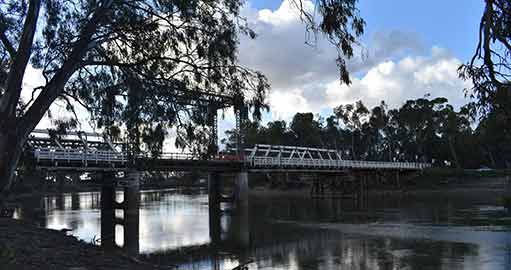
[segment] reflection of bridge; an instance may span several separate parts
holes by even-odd
[[[315,176],[311,191],[315,194],[324,194],[326,185],[339,180],[352,193],[356,194],[357,200],[364,201],[370,181],[383,175],[396,177],[399,184],[399,174],[418,172],[430,165],[422,163],[366,161],[348,160],[343,159],[341,153],[335,150],[289,146],[257,145],[249,149],[229,151],[225,153],[220,153],[208,160],[189,153],[163,153],[157,156],[129,152],[127,145],[113,142],[106,137],[93,133],[77,132],[52,136],[47,131],[35,130],[28,141],[24,159],[35,168],[55,173],[75,175],[84,172],[95,172],[95,177],[102,182],[101,202],[102,244],[111,245],[115,235],[115,227],[108,224],[121,225],[138,224],[139,186],[142,171],[200,171],[209,172],[209,208],[216,216],[220,205],[226,199],[221,195],[222,187],[221,173],[235,173],[234,191],[231,199],[239,216],[247,215],[248,203],[248,173],[309,173],[321,174],[321,178]],[[115,201],[115,189],[120,183],[124,190],[124,201],[120,203]],[[134,225],[124,231],[126,241],[138,233],[138,225]],[[116,210],[123,210],[122,217],[116,217]],[[246,239],[242,232],[238,237]],[[237,146],[242,145],[238,138]],[[138,250],[137,245],[133,249]]]

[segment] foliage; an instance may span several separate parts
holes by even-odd
[[[318,33],[323,33],[326,37],[334,46],[337,49],[338,55],[336,62],[339,69],[339,74],[341,81],[347,84],[351,83],[349,73],[345,59],[345,56],[349,58],[353,56],[353,47],[358,44],[357,38],[364,33],[365,22],[360,16],[356,5],[359,0],[320,0],[312,1],[315,7],[307,7],[308,2],[301,0],[292,0],[292,3],[297,7],[300,12],[302,20],[306,23],[308,32],[314,35],[306,41],[313,46]],[[321,20],[317,20],[318,17],[315,11],[319,13]]]
[[[484,114],[498,107],[501,98],[509,100],[511,95],[511,21],[511,2],[507,0],[486,0],[484,10],[479,27],[479,35],[478,42],[475,53],[470,61],[459,68],[459,73],[462,78],[471,80],[473,84],[473,88],[468,93],[477,98],[477,105]],[[508,108],[508,118],[509,114],[510,107]]]
[[[157,156],[170,126],[177,129],[177,147],[188,147],[197,152],[214,152],[210,143],[211,126],[214,122],[217,110],[234,104],[250,106],[256,120],[261,116],[261,110],[266,109],[265,97],[270,85],[263,74],[238,64],[238,44],[240,35],[256,36],[240,13],[244,0],[65,0],[8,0],[0,2],[0,138],[0,186],[4,192],[9,189],[25,140],[44,115],[53,116],[49,110],[54,101],[61,100],[77,119],[76,107],[78,103],[92,114],[92,123],[112,137],[128,136],[134,151],[145,149]],[[315,1],[293,0],[310,34],[323,33],[339,50],[338,60],[341,80],[350,83],[344,57],[351,57],[356,40],[363,32],[364,22],[359,16],[355,0]],[[22,85],[30,61],[33,68],[41,70],[46,82],[34,89],[29,100],[21,99]],[[59,128],[73,128],[76,124],[76,118],[69,122],[59,122]],[[314,2],[317,9],[304,8]]]
[[[360,101],[353,104],[344,104],[334,109],[334,114],[324,119],[313,117],[313,113],[297,113],[292,120],[290,125],[283,121],[270,122],[265,126],[252,123],[246,142],[246,147],[251,147],[255,144],[268,144],[313,147],[336,149],[342,153],[345,159],[377,160],[386,161],[420,161],[433,163],[436,167],[469,168],[489,167],[494,168],[511,168],[511,141],[508,133],[502,131],[507,124],[500,120],[501,114],[493,113],[489,115],[474,128],[473,117],[470,104],[456,111],[446,98],[431,98],[426,97],[407,101],[399,108],[389,110],[384,102],[370,109]],[[229,142],[235,139],[233,131],[227,131],[228,138],[224,142],[229,147],[234,147]]]

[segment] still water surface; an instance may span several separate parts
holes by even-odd
[[[506,215],[505,210],[496,206],[495,194],[491,192],[473,192],[469,194],[434,194],[410,196],[373,196],[365,207],[357,207],[348,201],[334,200],[315,200],[308,198],[280,196],[267,197],[255,196],[250,198],[249,212],[244,215],[233,215],[229,210],[229,205],[223,206],[227,210],[219,219],[219,229],[212,228],[208,205],[208,198],[205,191],[184,192],[177,190],[142,191],[141,196],[138,245],[140,254],[145,254],[157,263],[178,263],[178,269],[231,269],[243,262],[254,261],[248,265],[249,269],[423,269],[511,269],[511,229],[505,226],[487,225],[487,221],[496,216]],[[100,201],[100,192],[82,192],[48,196],[17,209],[15,214],[18,218],[31,219],[36,215],[31,210],[42,204],[44,210],[36,220],[42,226],[54,229],[68,228],[73,230],[72,234],[85,241],[101,238]],[[175,259],[176,250],[192,251],[193,257]],[[117,226],[116,244],[123,245],[122,227]],[[118,200],[122,200],[122,193],[117,193]]]

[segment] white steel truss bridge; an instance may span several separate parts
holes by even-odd
[[[230,172],[239,171],[260,172],[269,171],[313,171],[320,172],[352,170],[396,170],[419,171],[431,166],[430,164],[413,162],[390,162],[378,161],[344,160],[338,150],[292,146],[266,145],[259,144],[240,152],[235,149],[220,153],[213,157],[206,159],[190,153],[162,153],[156,157],[145,154],[129,155],[126,145],[114,143],[105,136],[95,133],[75,132],[60,136],[50,136],[46,130],[35,130],[27,143],[26,151],[37,168],[49,170],[80,170],[84,171],[105,170],[119,171],[134,168],[141,170],[179,171],[196,170]]]

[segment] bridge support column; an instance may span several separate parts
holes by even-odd
[[[250,244],[250,235],[249,212],[249,206],[248,201],[249,193],[248,178],[248,174],[245,170],[241,172],[237,173],[235,181],[234,199],[235,209],[234,215],[232,218],[231,228],[230,229],[233,242],[234,240],[234,245],[239,248],[247,248]]]
[[[234,199],[236,206],[240,208],[240,210],[244,209],[244,208],[248,207],[248,194],[249,190],[248,183],[248,174],[245,170],[245,172],[241,172],[237,173],[236,177],[234,195]]]
[[[115,179],[115,173],[103,173],[98,175],[98,179],[102,182],[101,193],[101,246],[106,249],[111,249],[115,247],[115,185],[114,187]]]
[[[221,181],[219,173],[213,172],[208,175],[208,196],[209,208],[215,210],[220,210],[221,194]]]
[[[140,183],[141,173],[137,171],[134,171],[127,174],[128,181],[128,185],[124,187],[124,200],[123,204],[124,216],[124,248],[128,254],[134,255],[138,255],[139,251],[139,215],[140,193]]]
[[[220,207],[221,199],[221,181],[219,173],[215,172],[211,172],[208,176],[208,193],[209,215],[209,231],[210,241],[215,245],[221,242],[221,211]]]

